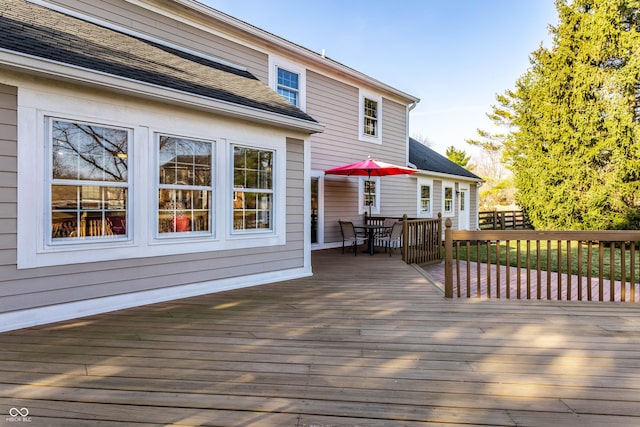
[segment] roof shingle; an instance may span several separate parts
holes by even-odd
[[[311,122],[317,123],[313,118],[284,99],[249,72],[150,41],[120,32],[21,0],[1,0],[0,5],[0,26],[2,33],[0,48],[45,59],[59,62],[124,78],[261,110]]]
[[[459,165],[451,161],[413,138],[409,138],[409,161],[419,169],[427,171],[459,176],[476,180],[481,180],[481,178]]]

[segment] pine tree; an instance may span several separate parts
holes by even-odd
[[[467,167],[470,160],[470,156],[463,150],[458,150],[453,146],[449,146],[446,150],[445,154],[448,159],[453,162],[463,167]]]
[[[554,45],[549,49],[542,47],[531,54],[531,67],[516,83],[516,88],[498,97],[498,105],[492,106],[494,117],[511,129],[503,141],[505,161],[514,174],[518,203],[523,206],[536,229],[593,229],[640,228],[640,127],[638,113],[640,85],[640,0],[556,0],[559,24],[551,29]]]

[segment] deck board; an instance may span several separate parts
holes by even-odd
[[[442,293],[420,269],[403,264],[398,257],[341,255],[339,250],[313,252],[314,276],[307,278],[125,310],[0,334],[0,412],[0,425],[9,419],[9,408],[28,408],[32,426],[195,426],[423,426],[489,425],[494,426],[632,426],[640,424],[640,305],[610,302],[445,300]]]

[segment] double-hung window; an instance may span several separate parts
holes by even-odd
[[[444,214],[449,215],[454,214],[454,188],[453,184],[443,183],[443,208]]]
[[[273,230],[274,212],[274,172],[275,152],[271,150],[237,145],[233,145],[233,232],[252,231],[266,231]]]
[[[269,55],[269,86],[290,103],[304,111],[306,108],[306,68],[295,62],[279,56]]]
[[[300,89],[299,74],[279,67],[277,69],[277,92],[283,97],[296,106],[300,107]]]
[[[432,217],[432,204],[433,206],[432,193],[433,182],[434,181],[420,178],[418,181],[418,217]]]
[[[129,144],[132,130],[83,122],[48,118],[50,128],[49,173],[49,199],[48,222],[50,227],[49,244],[85,241],[103,241],[107,239],[126,239],[129,234],[127,225],[129,192]]]
[[[360,101],[359,105],[360,109],[359,116],[359,138],[364,141],[381,143],[381,113],[382,99],[380,96],[362,91],[360,93]]]
[[[366,213],[375,214],[380,214],[380,188],[379,184],[380,182],[378,177],[361,177],[359,184],[359,213],[362,214]]]
[[[363,124],[363,134],[367,136],[373,137],[377,137],[378,133],[378,105],[377,101],[365,97],[363,101],[364,105],[363,110],[364,123]]]
[[[212,230],[213,161],[213,142],[165,135],[158,135],[158,235],[163,236],[179,235],[176,233],[186,233],[211,234]]]

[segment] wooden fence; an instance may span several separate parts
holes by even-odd
[[[403,226],[402,241],[403,245],[402,250],[402,259],[409,264],[426,264],[434,262],[438,262],[442,260],[442,218],[440,212],[437,219],[409,218],[406,214],[401,218],[379,217],[369,217],[365,216],[366,223],[371,224],[382,225],[388,219],[394,219],[402,222]]]
[[[518,229],[530,229],[532,228],[524,212],[520,210],[514,210],[510,211],[480,211],[478,219],[479,223],[479,228],[482,230],[495,230]]]
[[[529,299],[600,301],[640,301],[640,231],[562,231],[504,230],[470,231],[452,230],[450,219],[445,224],[445,297]]]

